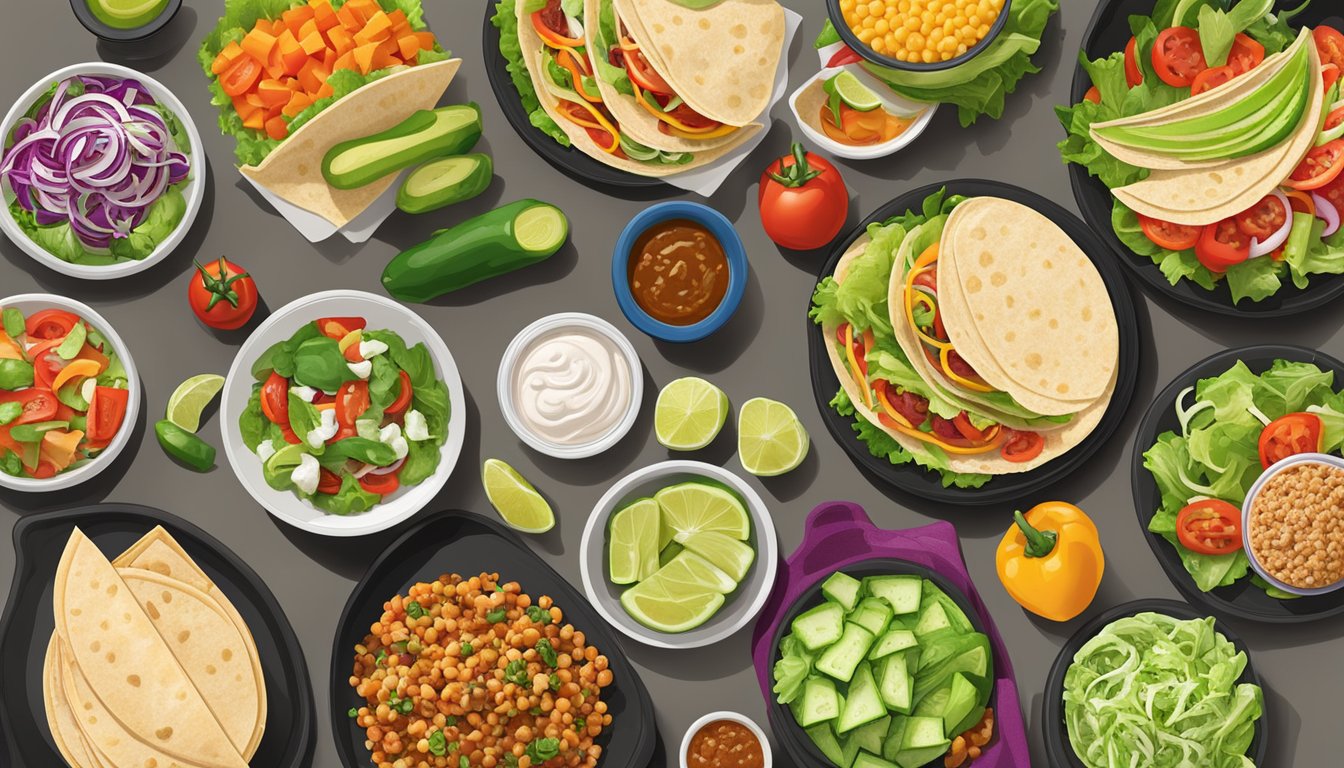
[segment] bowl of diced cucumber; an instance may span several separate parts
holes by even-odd
[[[805,768],[919,768],[943,764],[958,736],[966,735],[961,744],[973,743],[969,732],[986,733],[994,675],[992,645],[968,599],[944,577],[918,564],[889,557],[852,564],[813,585],[786,613],[772,641],[774,695],[769,706],[770,723],[782,750]]]

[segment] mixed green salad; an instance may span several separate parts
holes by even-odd
[[[1147,527],[1175,547],[1197,587],[1205,593],[1247,577],[1250,565],[1244,546],[1240,508],[1251,487],[1267,467],[1291,454],[1306,452],[1339,453],[1344,443],[1344,394],[1335,389],[1333,373],[1310,363],[1277,360],[1259,375],[1240,361],[1218,376],[1201,380],[1179,394],[1175,407],[1180,430],[1163,432],[1144,454],[1144,462],[1161,494],[1161,505]],[[1252,574],[1252,582],[1280,600],[1293,598]]]
[[[1299,289],[1307,287],[1310,274],[1344,274],[1344,232],[1339,229],[1344,205],[1344,178],[1339,173],[1344,152],[1344,105],[1337,80],[1344,63],[1344,33],[1325,25],[1312,29],[1312,41],[1321,57],[1326,90],[1324,120],[1311,150],[1292,175],[1250,209],[1205,227],[1188,226],[1139,215],[1119,199],[1113,199],[1111,224],[1119,240],[1135,254],[1152,259],[1172,286],[1187,279],[1209,291],[1225,279],[1234,303],[1246,299],[1258,302],[1276,294],[1288,280]],[[1080,53],[1080,63],[1094,84],[1082,102],[1055,110],[1068,135],[1058,146],[1065,163],[1077,163],[1112,190],[1148,178],[1150,171],[1123,162],[1106,151],[1091,134],[1093,124],[1134,116],[1172,105],[1245,75],[1270,57],[1291,47],[1299,36],[1289,22],[1311,2],[1274,14],[1274,0],[1157,0],[1150,15],[1129,17],[1133,37],[1126,49],[1092,61]]]
[[[1006,11],[1008,17],[1000,34],[979,53],[964,63],[943,70],[921,71],[891,69],[865,61],[860,65],[901,95],[920,102],[955,104],[961,125],[970,126],[983,114],[997,120],[1002,116],[1007,95],[1013,93],[1023,77],[1041,71],[1031,59],[1038,49],[1048,21],[1060,8],[1059,0],[1015,0]],[[840,43],[842,39],[829,19],[815,42],[817,50]],[[833,59],[830,66],[860,61],[856,55],[847,58]]]
[[[1147,768],[1254,768],[1255,764],[1246,754],[1255,738],[1255,724],[1263,712],[1263,693],[1258,685],[1237,682],[1247,667],[1247,656],[1214,628],[1214,618],[1183,620],[1152,612],[1119,619],[1108,625],[1077,652],[1065,676],[1063,698],[1065,723],[1073,751],[1086,768],[1142,767]]]
[[[323,318],[300,327],[291,338],[273,345],[253,364],[252,373],[257,382],[238,424],[244,442],[261,460],[264,479],[274,490],[291,491],[327,513],[345,515],[368,511],[397,489],[416,485],[433,475],[440,463],[440,448],[447,439],[450,405],[447,388],[435,373],[434,362],[424,343],[409,346],[393,331],[368,329],[363,317]]]

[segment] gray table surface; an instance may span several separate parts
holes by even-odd
[[[1014,505],[985,510],[941,508],[872,486],[828,435],[813,401],[804,354],[804,307],[824,255],[782,254],[763,234],[755,201],[757,171],[788,147],[794,128],[784,101],[776,107],[767,140],[708,202],[737,223],[753,268],[743,307],[722,332],[689,347],[656,343],[630,326],[619,313],[607,274],[618,230],[648,202],[609,196],[581,186],[536,157],[504,121],[489,87],[480,51],[482,2],[426,0],[428,22],[464,63],[447,99],[480,102],[488,129],[481,147],[495,156],[494,186],[475,201],[415,219],[398,214],[364,246],[336,240],[311,245],[254,195],[233,168],[232,139],[222,138],[194,52],[222,9],[222,1],[191,0],[153,45],[118,49],[95,43],[61,0],[24,4],[22,17],[0,26],[0,105],[8,105],[31,83],[60,66],[100,58],[138,68],[161,80],[182,99],[202,132],[212,171],[201,214],[185,243],[163,263],[143,275],[108,283],[80,282],[41,268],[6,240],[0,240],[0,296],[40,289],[86,301],[107,317],[129,343],[145,384],[148,423],[160,417],[168,395],[183,378],[202,372],[225,373],[247,331],[213,332],[192,321],[185,297],[190,262],[226,255],[251,269],[271,310],[315,291],[338,288],[379,291],[378,274],[396,252],[461,219],[519,197],[532,196],[561,204],[573,220],[572,245],[544,264],[417,309],[440,333],[456,357],[466,386],[468,433],[460,464],[432,507],[491,512],[478,480],[481,461],[496,456],[513,464],[554,502],[558,528],[529,542],[562,574],[579,585],[577,545],[589,510],[610,483],[631,470],[670,457],[651,435],[651,408],[659,386],[681,375],[700,374],[721,386],[736,404],[759,394],[793,404],[813,438],[811,453],[798,471],[770,480],[749,479],[771,506],[784,554],[799,544],[805,515],[822,500],[845,499],[861,503],[880,526],[903,529],[943,518],[957,525],[970,571],[1008,644],[1029,724],[1034,764],[1046,764],[1040,724],[1044,680],[1060,646],[1083,619],[1059,625],[1027,615],[1006,594],[995,576],[993,554]],[[20,516],[107,500],[152,505],[191,520],[222,540],[268,582],[303,642],[319,708],[315,766],[337,766],[327,717],[329,650],[335,623],[352,586],[392,534],[351,541],[312,536],[275,521],[245,493],[226,464],[202,476],[173,465],[141,422],[123,456],[100,477],[72,491],[46,495],[0,494],[0,527],[7,532]],[[645,362],[646,408],[631,435],[606,455],[582,461],[556,461],[525,448],[505,426],[493,391],[499,356],[516,331],[542,315],[569,310],[589,311],[609,319],[627,333]],[[1127,477],[1135,428],[1153,394],[1192,362],[1229,346],[1285,340],[1344,356],[1343,304],[1295,320],[1227,320],[1147,297],[1138,301],[1145,349],[1135,397],[1120,432],[1082,469],[1041,498],[1021,499],[1023,507],[1052,496],[1080,503],[1099,525],[1109,562],[1100,593],[1084,618],[1136,597],[1179,597],[1153,558],[1136,520]],[[1062,133],[1051,108],[1066,101],[1080,39],[1094,3],[1065,0],[1036,58],[1045,69],[1011,96],[1004,118],[961,131],[951,108],[938,114],[927,134],[905,152],[880,161],[840,165],[853,194],[852,222],[911,187],[960,176],[999,179],[1027,187],[1075,209],[1055,145]],[[1228,621],[1248,642],[1265,683],[1273,767],[1338,764],[1336,695],[1344,686],[1344,665],[1339,664],[1344,618],[1307,625],[1279,627]],[[685,652],[623,644],[655,699],[658,728],[671,746],[703,712],[729,707],[765,723],[765,710],[749,659],[748,630],[713,647]],[[807,19],[789,51],[792,88],[817,69],[809,41],[825,18],[820,0],[784,0]],[[725,435],[699,457],[740,472],[731,436]],[[0,595],[8,593],[13,561],[11,537],[0,534]],[[219,445],[219,420],[213,417],[200,434]]]

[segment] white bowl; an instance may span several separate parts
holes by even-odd
[[[42,309],[55,308],[67,310],[78,315],[95,328],[110,344],[125,368],[129,395],[127,409],[122,425],[107,448],[87,464],[45,479],[18,477],[0,473],[0,487],[27,492],[48,492],[70,488],[90,479],[105,469],[125,447],[138,421],[140,402],[142,396],[140,379],[129,349],[108,321],[88,306],[72,299],[51,294],[34,293],[13,296],[0,300],[0,308],[13,307],[27,315]]]
[[[773,768],[773,758],[770,743],[762,728],[749,718],[739,713],[728,711],[717,711],[706,714],[694,722],[687,730],[681,743],[679,754],[679,768],[689,768],[687,756],[691,742],[697,732],[702,728],[714,722],[726,720],[743,725],[754,734],[761,744],[763,755],[763,768]]]
[[[390,299],[359,291],[335,290],[318,293],[293,301],[272,314],[250,336],[239,351],[228,374],[220,406],[221,429],[227,458],[243,487],[274,517],[303,530],[322,535],[344,537],[376,533],[406,520],[428,505],[443,487],[459,458],[465,435],[466,414],[463,388],[456,363],[440,336],[417,314]],[[450,413],[447,439],[440,449],[440,462],[434,475],[412,487],[398,490],[368,512],[346,516],[328,514],[312,506],[291,491],[277,491],[264,482],[261,460],[244,444],[237,421],[247,404],[255,380],[251,374],[251,365],[271,345],[290,338],[299,327],[320,317],[358,316],[365,318],[370,329],[388,329],[400,334],[409,346],[424,342],[435,364],[435,373],[448,389]]]
[[[1317,596],[1337,591],[1344,587],[1344,579],[1323,587],[1313,588],[1294,587],[1281,581],[1267,572],[1258,559],[1249,540],[1249,527],[1253,505],[1259,494],[1270,479],[1292,466],[1309,463],[1321,464],[1340,470],[1344,470],[1344,460],[1337,456],[1320,453],[1303,453],[1289,456],[1272,465],[1264,471],[1250,488],[1243,502],[1241,520],[1245,552],[1253,570],[1271,585],[1285,592],[1300,596]]]
[[[505,350],[499,366],[497,380],[497,396],[505,421],[518,438],[535,450],[552,457],[564,459],[586,458],[608,450],[623,438],[633,426],[641,408],[643,392],[643,370],[639,356],[630,342],[615,326],[603,319],[586,313],[566,312],[544,317],[530,324],[516,335]],[[630,370],[632,390],[628,409],[622,419],[603,435],[587,443],[576,445],[563,445],[552,442],[532,432],[519,415],[513,399],[513,374],[520,355],[534,341],[544,335],[565,327],[576,327],[593,331],[608,338],[621,352]]]
[[[173,113],[189,137],[191,174],[182,190],[186,201],[186,209],[182,221],[163,243],[143,260],[122,262],[106,266],[81,265],[65,261],[53,255],[31,240],[14,219],[8,205],[14,196],[4,183],[0,230],[22,250],[35,260],[62,274],[89,280],[103,280],[124,277],[144,271],[166,258],[185,238],[199,212],[204,194],[207,171],[205,149],[197,129],[187,109],[173,93],[152,77],[123,66],[102,62],[88,62],[65,67],[37,80],[11,107],[0,126],[0,152],[16,123],[39,97],[57,82],[76,75],[96,75],[135,79],[144,84],[159,103]]]
[[[767,601],[775,580],[778,555],[777,537],[772,518],[759,494],[741,478],[718,466],[697,461],[673,460],[655,464],[636,471],[616,482],[597,503],[588,521],[582,537],[579,556],[582,581],[589,600],[608,623],[627,636],[651,646],[670,649],[703,647],[726,639],[751,622]],[[744,501],[753,526],[748,543],[756,550],[756,557],[745,578],[716,614],[701,626],[683,633],[670,634],[658,632],[644,626],[628,615],[620,603],[620,595],[629,587],[614,585],[607,578],[606,555],[606,533],[611,515],[636,500],[649,497],[659,490],[678,483],[705,478],[726,485]]]
[[[904,148],[917,139],[928,126],[939,105],[913,101],[898,94],[858,65],[847,65],[842,67],[824,69],[802,84],[789,98],[789,105],[800,130],[812,142],[833,155],[843,158],[857,160],[867,160],[888,156]],[[797,103],[801,95],[817,81],[823,81],[838,74],[842,69],[852,72],[879,97],[885,109],[898,116],[907,117],[918,115],[910,126],[900,134],[889,141],[874,145],[858,146],[844,144],[834,140],[821,131],[813,127],[811,118],[806,118],[799,113]]]

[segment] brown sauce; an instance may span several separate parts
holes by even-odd
[[[690,768],[764,768],[764,753],[758,738],[747,726],[737,722],[726,720],[716,720],[702,727],[692,738],[687,755],[687,763]]]
[[[673,219],[656,224],[639,236],[630,255],[628,273],[630,288],[636,303],[652,318],[671,325],[688,326],[705,320],[719,307],[726,295],[730,278],[728,261],[721,243],[700,223],[683,219]]]

